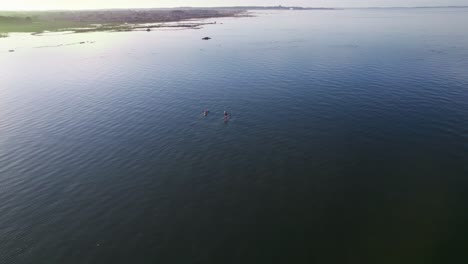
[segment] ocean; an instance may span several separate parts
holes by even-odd
[[[0,40],[0,262],[9,264],[30,263],[358,263],[462,263],[467,261],[468,229],[468,26],[468,8],[431,8],[427,9],[370,9],[303,11],[257,11],[250,17],[207,19],[217,23],[200,29],[139,32],[28,35],[19,33]],[[224,110],[231,116],[227,121],[223,117]]]

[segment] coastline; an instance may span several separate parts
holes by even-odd
[[[209,24],[216,24],[216,22],[210,22],[192,21],[206,19],[230,17],[241,17],[250,16],[247,9],[173,9],[169,10],[153,9],[148,10],[103,10],[81,11],[34,11],[18,12],[14,11],[0,12],[0,38],[8,37],[8,33],[29,33],[40,36],[42,33],[51,32],[55,32],[70,31],[74,33],[80,33],[106,31],[112,32],[129,31],[150,31],[154,28],[198,28],[201,26]]]

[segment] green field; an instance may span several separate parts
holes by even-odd
[[[88,25],[83,23],[70,22],[66,22],[59,21],[61,22],[35,22],[28,24],[0,24],[0,33],[24,32],[30,32],[35,33],[42,32],[46,30],[51,31],[56,31],[61,30],[66,28],[77,27],[84,27]]]

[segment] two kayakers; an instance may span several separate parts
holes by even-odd
[[[224,111],[224,120],[226,121],[230,118],[230,114],[226,111]],[[203,115],[206,116],[208,115],[209,111],[210,110],[206,109],[203,111]]]

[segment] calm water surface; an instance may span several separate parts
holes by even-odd
[[[43,36],[15,35],[0,41],[0,263],[302,263],[463,263],[467,261],[468,229],[468,24],[468,9],[438,9],[396,10],[366,10],[261,12],[256,17],[218,19],[216,24],[197,30],[78,34]],[[233,114],[228,123],[222,122],[224,109]],[[204,108],[211,110],[207,117],[201,116]],[[203,36],[212,36],[212,41],[201,41]]]

